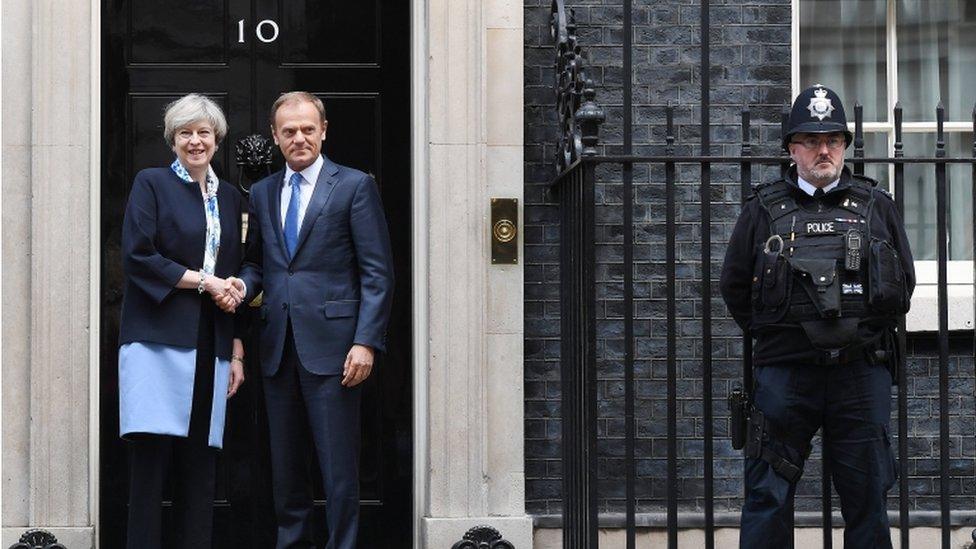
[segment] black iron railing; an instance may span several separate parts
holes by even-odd
[[[610,184],[598,179],[599,166],[619,167],[622,203],[622,272],[624,419],[624,518],[613,524],[625,528],[628,549],[635,547],[637,524],[635,444],[639,411],[635,410],[635,337],[634,290],[634,166],[663,166],[665,236],[667,424],[665,519],[669,548],[676,548],[679,523],[704,527],[706,548],[715,547],[714,457],[712,336],[711,179],[713,165],[738,165],[742,201],[752,193],[753,166],[778,166],[784,172],[790,163],[786,156],[754,156],[748,108],[741,112],[741,147],[738,155],[710,155],[708,1],[701,6],[701,155],[675,154],[674,107],[666,107],[666,144],[662,155],[632,155],[631,36],[631,0],[624,0],[624,26],[623,155],[599,155],[598,130],[605,117],[586,73],[572,15],[561,0],[553,0],[551,26],[556,49],[556,91],[561,130],[552,189],[560,204],[562,443],[563,477],[563,546],[567,548],[597,548],[599,487],[597,445],[597,339],[596,186]],[[677,427],[678,379],[677,249],[676,196],[679,165],[700,166],[700,293],[703,486],[701,521],[678,513]],[[945,111],[941,104],[937,107],[937,142],[934,156],[905,157],[902,139],[902,108],[894,106],[894,152],[893,157],[865,158],[862,107],[856,103],[852,167],[855,173],[863,174],[865,165],[892,166],[893,190],[898,211],[904,215],[905,164],[922,164],[934,166],[938,258],[939,474],[940,506],[937,517],[944,549],[950,547],[949,344],[947,277],[947,164],[970,163],[976,188],[976,109],[973,113],[973,158],[946,158],[944,132]],[[900,529],[901,548],[909,547],[909,526],[916,522],[932,523],[933,513],[909,510],[908,401],[904,352],[900,352],[897,369],[897,453],[899,462],[898,511],[892,522]],[[830,548],[833,523],[830,471],[821,470],[823,547]],[[742,376],[745,387],[752,387],[752,339],[747,332],[742,338]],[[905,325],[903,317],[897,329],[900,348],[905,350]],[[784,132],[790,107],[786,104],[780,116]],[[974,187],[973,208],[976,213],[976,191]],[[972,237],[976,249],[976,226]]]

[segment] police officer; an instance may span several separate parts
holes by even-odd
[[[721,292],[735,321],[754,338],[754,388],[747,429],[745,473],[746,496],[741,519],[740,543],[742,548],[788,548],[792,534],[789,527],[795,489],[816,431],[822,428],[825,457],[840,499],[845,525],[845,548],[891,548],[886,498],[897,477],[889,433],[891,372],[897,350],[894,334],[898,318],[907,311],[915,280],[913,262],[904,228],[890,195],[869,178],[853,174],[843,163],[844,152],[853,140],[839,96],[820,84],[803,91],[795,100],[782,144],[794,161],[782,179],[757,186],[741,212],[729,242],[721,278]]]

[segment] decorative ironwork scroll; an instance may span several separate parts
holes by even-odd
[[[273,155],[273,145],[271,140],[259,134],[253,134],[242,138],[237,141],[235,147],[235,155],[236,163],[240,168],[238,182],[238,187],[246,196],[252,183],[271,174],[271,167]],[[244,183],[245,175],[248,181],[246,187]]]
[[[50,533],[43,530],[29,530],[20,537],[19,542],[9,547],[9,549],[66,549],[64,545],[58,543],[57,538]]]
[[[584,59],[577,40],[575,14],[573,10],[566,11],[564,0],[551,0],[550,32],[556,49],[555,84],[556,104],[560,127],[556,153],[556,174],[561,174],[583,155],[595,155],[599,126],[606,118],[604,111],[596,104],[592,81],[586,75]]]
[[[501,534],[495,529],[486,525],[481,525],[472,528],[465,533],[462,540],[453,544],[452,549],[515,549],[513,544],[503,539]]]

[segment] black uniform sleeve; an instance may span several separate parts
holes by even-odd
[[[733,230],[726,252],[720,280],[720,291],[729,311],[739,326],[744,330],[748,328],[752,316],[751,297],[751,287],[757,249],[756,244],[761,237],[761,233],[768,232],[768,225],[763,221],[767,218],[760,208],[758,200],[752,199],[745,204]]]
[[[902,263],[908,295],[911,296],[916,284],[916,277],[914,267],[914,261],[909,242],[905,229],[904,224],[893,201],[887,199],[884,204],[888,205],[885,218],[888,226],[888,230],[893,240],[892,244],[898,253]]]

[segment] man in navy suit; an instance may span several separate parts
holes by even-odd
[[[264,290],[260,313],[260,354],[269,423],[274,497],[278,526],[277,549],[312,547],[312,496],[307,464],[310,444],[317,454],[327,499],[328,549],[353,549],[356,545],[359,509],[360,384],[370,375],[376,352],[383,351],[394,285],[389,235],[376,183],[365,173],[336,164],[320,153],[327,129],[326,112],[320,99],[304,91],[283,93],[271,108],[272,134],[286,161],[286,168],[254,184],[250,193],[247,249],[240,277],[248,302]]]

